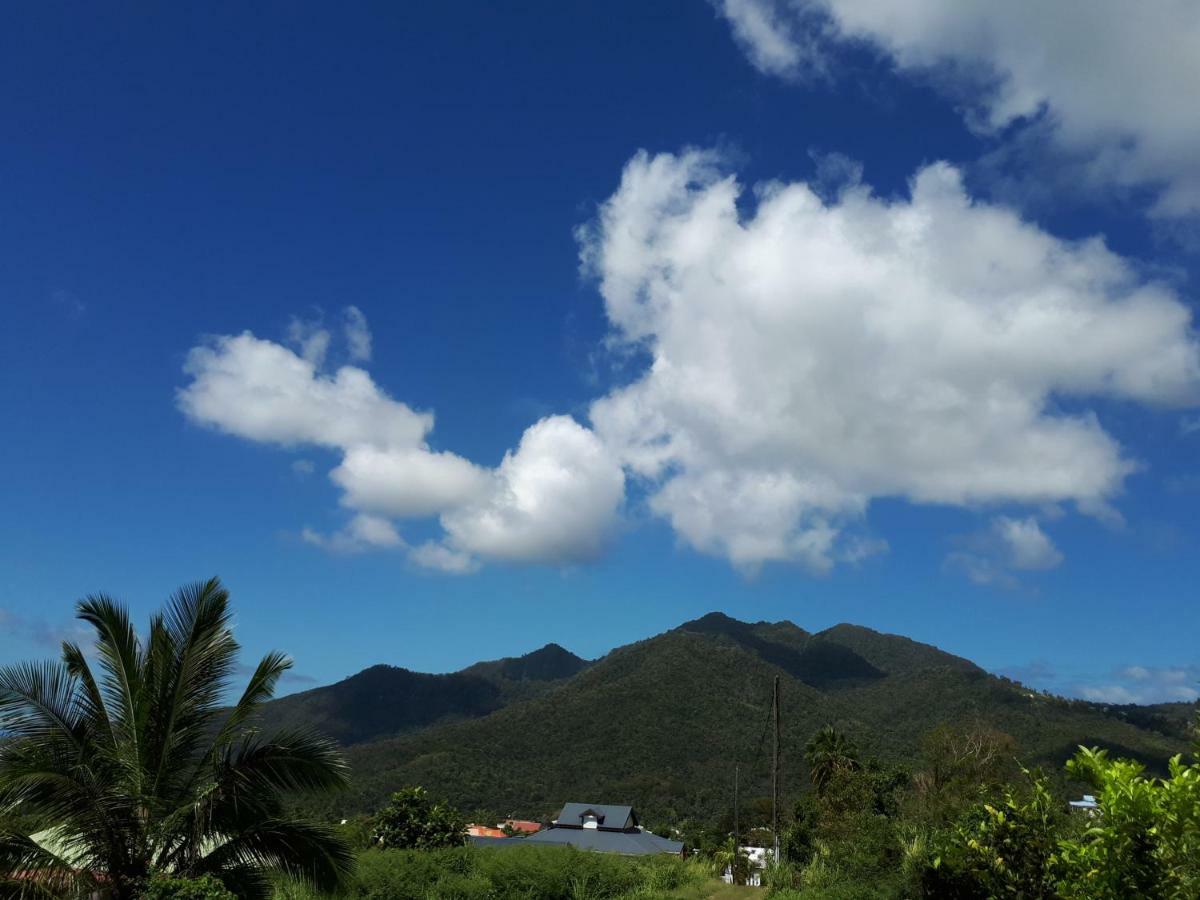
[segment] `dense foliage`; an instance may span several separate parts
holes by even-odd
[[[195,878],[179,878],[164,876],[157,876],[148,880],[140,891],[139,900],[237,900],[236,896],[219,880],[208,875]]]
[[[413,849],[424,850],[460,846],[466,842],[466,823],[459,812],[444,802],[433,802],[422,787],[412,787],[394,793],[389,803],[373,817],[371,839],[372,845],[385,849]]]
[[[115,898],[135,897],[156,874],[188,879],[212,876],[244,897],[267,891],[267,873],[282,872],[331,888],[340,882],[352,862],[348,848],[329,828],[287,814],[283,796],[296,790],[330,790],[346,785],[346,768],[332,743],[300,730],[263,738],[252,726],[253,718],[291,662],[276,652],[262,658],[233,708],[223,706],[238,661],[226,591],[216,579],[178,591],[141,639],[122,606],[103,595],[80,602],[77,616],[96,631],[95,658],[74,643],[63,643],[61,663],[14,665],[0,670],[0,731],[8,736],[0,747],[0,877],[8,880],[10,892],[98,893]]]
[[[713,884],[710,871],[703,865],[674,858],[634,859],[557,847],[524,846],[501,849],[464,848],[430,851],[368,850],[361,855],[353,880],[336,897],[369,900],[426,900],[430,898],[453,898],[459,900],[607,900],[707,897]],[[308,900],[314,895],[286,882],[278,888],[277,900]]]
[[[435,724],[483,717],[509,704],[542,695],[560,681],[585,669],[588,663],[553,643],[525,656],[478,663],[458,673],[424,674],[393,666],[376,665],[332,685],[311,689],[271,702],[264,712],[264,723],[272,728],[312,727],[346,745],[415,731]]]
[[[773,897],[918,897],[975,900],[1022,897],[1028,900],[1122,900],[1126,898],[1194,898],[1200,896],[1200,762],[1186,765],[1180,756],[1171,760],[1167,777],[1149,776],[1139,762],[1112,758],[1105,750],[1080,749],[1066,767],[1066,777],[1094,792],[1098,807],[1094,812],[1069,812],[1065,796],[1045,775],[1025,771],[1011,781],[992,752],[1011,743],[1007,737],[977,730],[955,734],[941,728],[929,737],[924,765],[909,778],[869,761],[857,768],[841,768],[798,803],[784,842],[790,862],[773,867],[767,875]],[[930,795],[931,784],[942,784]]]

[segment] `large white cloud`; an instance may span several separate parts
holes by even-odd
[[[349,507],[399,517],[430,516],[479,496],[486,488],[487,474],[484,470],[456,454],[431,452],[423,447],[382,449],[368,445],[347,447],[342,463],[329,476],[345,491],[342,502]]]
[[[384,549],[405,550],[414,564],[456,574],[476,570],[479,559],[560,563],[595,557],[612,531],[624,496],[624,472],[591,431],[568,417],[554,416],[534,423],[496,469],[483,468],[454,453],[434,450],[427,444],[434,417],[391,398],[362,368],[346,365],[331,373],[322,369],[334,337],[318,323],[294,320],[287,333],[290,347],[246,333],[212,338],[189,352],[184,368],[191,381],[176,394],[179,407],[190,420],[253,441],[291,446],[318,445],[340,450],[342,459],[329,476],[342,490],[342,504],[354,513],[345,526],[329,535],[307,528],[301,533],[304,541],[338,552]],[[364,315],[353,306],[345,312],[344,338],[349,359],[363,360],[371,354],[371,338]],[[393,520],[439,516],[445,530],[442,541],[410,546],[396,528]]]
[[[916,173],[909,198],[887,202],[854,185],[828,205],[803,183],[763,185],[752,213],[739,213],[740,187],[713,153],[636,155],[592,226],[581,231],[584,265],[598,280],[616,336],[646,349],[652,361],[640,378],[594,403],[590,415],[600,440],[651,487],[650,505],[691,545],[749,568],[771,560],[796,559],[818,569],[862,552],[861,537],[847,545],[846,526],[858,524],[873,497],[952,505],[1073,502],[1086,511],[1103,512],[1135,465],[1087,409],[1060,410],[1057,398],[1114,397],[1152,404],[1183,405],[1200,401],[1200,353],[1185,305],[1163,285],[1144,282],[1098,239],[1066,243],[1023,221],[1011,210],[970,200],[954,168],[938,163]]]
[[[1200,124],[1188,86],[1200,83],[1200,5],[1190,0],[1130,3],[1125,0],[1005,0],[908,0],[714,0],[755,65],[764,72],[791,78],[829,68],[825,49],[833,42],[863,42],[885,53],[901,70],[934,79],[962,105],[974,127],[997,132],[1018,121],[1041,120],[1054,147],[1066,155],[1087,160],[1086,170],[1097,186],[1148,186],[1159,189],[1155,212],[1171,216],[1200,213]]]
[[[588,560],[599,554],[615,523],[614,513],[624,498],[625,480],[621,465],[591,431],[565,415],[546,418],[527,429],[515,452],[510,452],[494,472],[488,490],[476,502],[447,511],[441,518],[453,547],[486,557],[532,562]]]

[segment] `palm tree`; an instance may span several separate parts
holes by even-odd
[[[341,789],[347,783],[347,768],[332,742],[298,730],[263,738],[253,726],[253,718],[292,661],[275,651],[261,659],[236,704],[225,706],[239,648],[231,633],[228,594],[216,578],[179,590],[152,620],[145,640],[140,639],[124,607],[106,596],[91,596],[77,604],[77,616],[97,632],[94,658],[75,643],[63,642],[61,662],[19,664],[0,669],[0,769],[0,882],[8,881],[10,894],[73,896],[95,893],[118,900],[135,896],[143,879],[159,873],[182,877],[213,875],[243,897],[265,894],[271,874],[284,873],[325,889],[339,884],[351,866],[351,852],[330,828],[288,815],[283,796],[292,791]],[[4,827],[5,821],[22,821],[22,828]]]
[[[831,725],[826,725],[811,739],[806,748],[805,759],[810,769],[810,779],[819,793],[823,793],[833,778],[840,773],[851,771],[859,767],[858,750],[852,741],[843,733],[838,731]]]

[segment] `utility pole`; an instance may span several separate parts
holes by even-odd
[[[779,816],[778,810],[780,787],[780,679],[777,674],[774,679],[773,702],[773,732],[774,736],[772,766],[772,829],[774,849],[774,858],[777,863],[780,859]]]
[[[737,885],[738,869],[739,837],[739,781],[740,767],[735,764],[734,799],[733,820],[734,824],[733,831],[733,854],[731,862],[731,883]]]

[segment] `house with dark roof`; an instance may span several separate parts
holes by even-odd
[[[634,856],[665,854],[680,855],[683,850],[683,843],[659,836],[642,828],[632,807],[602,804],[566,803],[550,827],[523,838],[472,838],[473,842],[482,846],[510,846],[518,844],[554,845]]]

